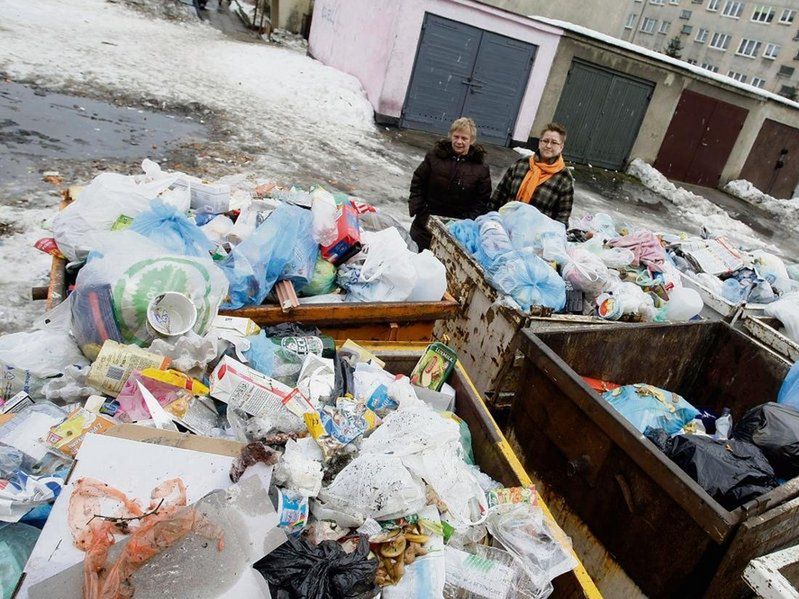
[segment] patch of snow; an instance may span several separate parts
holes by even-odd
[[[535,15],[529,15],[530,19],[582,35],[602,42],[606,44],[627,50],[679,68],[704,78],[713,80],[767,98],[794,108],[799,108],[799,103],[763,89],[748,84],[742,83],[722,74],[712,72],[697,65],[692,65],[687,62],[667,55],[620,39],[589,28],[564,21]]]
[[[674,184],[655,168],[642,160],[635,158],[628,166],[627,173],[639,179],[644,186],[661,195],[674,205],[690,219],[701,224],[713,234],[727,236],[749,248],[765,249],[774,253],[782,253],[777,247],[760,240],[752,229],[743,223],[733,218],[724,210],[703,197]]]
[[[308,41],[299,34],[295,34],[283,29],[275,29],[270,35],[268,41],[276,45],[299,52],[306,53],[308,49]]]
[[[524,157],[528,157],[534,154],[534,151],[527,148],[520,147],[516,146],[518,147],[513,147],[513,150],[519,154]]]
[[[782,200],[773,197],[761,191],[750,182],[742,179],[728,182],[723,188],[725,192],[758,206],[762,209],[778,217],[783,224],[799,232],[799,197],[790,199]]]

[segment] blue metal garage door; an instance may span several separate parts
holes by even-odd
[[[427,13],[425,17],[413,71],[400,123],[404,127],[442,133],[447,132],[452,121],[461,116],[469,116],[477,122],[481,140],[504,145],[509,143],[536,51],[536,46]]]
[[[568,138],[564,153],[567,158],[576,162],[590,164],[612,169],[621,169],[628,157],[637,136],[655,84],[651,82],[631,77],[615,71],[575,60],[572,64],[555,113],[555,120],[565,125],[568,132]]]

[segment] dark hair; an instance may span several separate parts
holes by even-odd
[[[541,134],[542,138],[547,131],[553,131],[559,133],[562,137],[565,143],[567,135],[566,127],[561,124],[555,122],[551,122],[545,126],[542,130]]]

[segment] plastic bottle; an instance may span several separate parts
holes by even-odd
[[[725,407],[723,410],[722,415],[715,421],[716,431],[714,438],[718,440],[727,440],[732,427],[731,409]]]

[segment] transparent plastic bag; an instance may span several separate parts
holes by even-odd
[[[571,283],[574,289],[585,292],[591,299],[599,295],[605,287],[609,278],[608,268],[598,256],[578,246],[568,249],[568,259],[562,270],[563,279]]]
[[[338,233],[337,220],[337,208],[335,199],[333,195],[322,187],[318,186],[313,189],[310,194],[312,218],[312,231],[313,237],[317,244],[324,246],[332,245],[335,241]]]
[[[200,257],[207,257],[214,246],[201,229],[184,215],[171,206],[156,200],[151,203],[149,209],[138,215],[130,226],[130,230],[156,242],[170,253]]]
[[[531,205],[516,201],[512,201],[504,205],[499,211],[506,230],[515,249],[519,250],[530,247],[536,254],[541,255],[543,248],[542,239],[548,234],[562,239],[564,244],[566,239],[566,228],[564,224],[548,217]]]
[[[528,247],[522,250],[517,250],[504,254],[493,266],[490,272],[490,278],[498,290],[505,294],[510,296],[518,303],[522,310],[526,311],[537,305],[549,307],[556,311],[562,310],[566,303],[566,293],[564,281],[553,268],[538,256],[533,249]]]
[[[320,255],[319,245],[314,239],[312,232],[312,222],[313,218],[310,212],[306,210],[301,210],[296,217],[299,221],[297,225],[297,233],[292,250],[292,254],[281,275],[279,280],[291,280],[297,289],[301,288],[309,283],[313,277],[316,270],[317,259]]]
[[[480,250],[478,253],[478,259],[485,268],[489,269],[499,258],[513,249],[509,235],[504,226],[502,217],[496,212],[490,212],[480,216],[475,221],[479,228],[479,234]]]
[[[540,507],[527,504],[507,504],[494,507],[486,521],[486,525],[494,540],[510,553],[524,569],[536,588],[542,591],[547,589],[553,579],[577,566],[577,561],[569,551],[558,542],[551,533],[543,512]]]
[[[463,551],[448,546],[444,548],[446,563],[446,579],[444,590],[444,599],[542,599],[551,593],[552,587],[544,590],[536,588],[524,570],[519,565],[511,554],[500,549],[483,545],[473,545],[468,547],[468,551]]]
[[[364,233],[362,237],[366,242],[368,248],[365,260],[361,266],[356,280],[344,278],[340,269],[338,283],[348,291],[346,301],[356,301],[377,302],[388,301],[397,302],[406,301],[414,289],[417,279],[416,269],[410,259],[411,254],[396,228],[391,228],[374,233]]]

